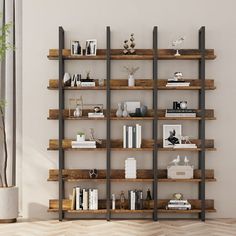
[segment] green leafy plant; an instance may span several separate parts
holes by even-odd
[[[5,117],[5,109],[6,101],[2,100],[0,100],[0,112],[1,126],[3,142],[4,153],[3,164],[3,169],[1,173],[0,171],[0,186],[4,187],[8,187],[7,173],[8,159],[7,139],[6,136]],[[7,50],[12,49],[14,50],[14,46],[6,40],[7,36],[9,36],[11,27],[12,27],[12,23],[8,23],[0,27],[0,61],[4,58]],[[0,20],[2,17],[2,15],[0,15]]]
[[[77,135],[82,136],[86,134],[83,132],[77,132]]]

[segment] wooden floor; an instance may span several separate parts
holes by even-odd
[[[146,221],[115,221],[107,222],[103,220],[98,220],[90,221],[92,220],[70,221],[59,222],[57,221],[44,221],[22,222],[11,224],[0,224],[0,236],[79,236],[83,235],[96,236],[152,236],[203,236],[236,236],[236,219],[221,219],[217,220],[208,220],[204,223],[197,221],[182,220],[180,221],[162,221],[158,222]]]

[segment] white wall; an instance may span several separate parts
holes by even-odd
[[[139,0],[124,1],[96,0],[85,1],[67,0],[23,0],[23,135],[22,182],[23,194],[22,199],[23,209],[22,213],[24,217],[48,219],[56,216],[46,212],[49,198],[57,198],[57,183],[47,182],[48,169],[57,167],[57,152],[47,152],[48,139],[57,137],[57,121],[47,121],[48,109],[58,107],[57,91],[46,90],[49,79],[58,77],[58,65],[56,61],[47,60],[48,48],[58,48],[58,26],[63,26],[65,30],[67,48],[71,39],[78,39],[84,42],[90,38],[97,38],[99,48],[105,48],[105,27],[110,24],[112,33],[112,48],[120,48],[124,39],[128,37],[131,32],[135,33],[137,48],[152,48],[152,30],[154,25],[159,26],[159,48],[169,48],[171,40],[180,35],[186,35],[185,48],[197,48],[198,30],[202,25],[206,25],[206,47],[215,49],[217,56],[217,60],[207,62],[206,77],[214,78],[218,90],[207,92],[207,107],[215,109],[217,120],[206,123],[207,133],[206,137],[215,139],[216,152],[207,153],[206,160],[206,167],[214,169],[217,182],[206,184],[207,198],[214,198],[217,212],[207,217],[236,217],[235,201],[236,197],[235,182],[235,170],[236,160],[234,154],[235,137],[234,108],[236,96],[235,59],[236,50],[235,46],[236,34],[235,28],[236,18],[235,12],[236,2],[232,0],[221,1],[209,0],[186,0],[178,1],[168,0],[164,1],[156,0],[143,1]],[[69,153],[66,158],[66,164],[68,168],[105,168],[105,154],[100,153],[95,157],[88,153],[83,153],[81,157],[76,153]],[[176,71],[182,71],[186,77],[197,77],[197,62],[173,62],[163,61],[159,63],[159,78],[168,78]],[[152,71],[151,62],[112,62],[112,78],[126,78],[123,65],[138,65],[142,68],[138,72],[136,78],[150,78]],[[105,77],[105,62],[66,62],[66,70],[72,73],[79,72],[84,74],[86,70],[91,70],[94,77]],[[197,196],[197,185],[189,184],[160,184],[159,193],[162,198],[170,197],[171,193],[179,191],[184,193],[187,198]],[[163,108],[171,105],[173,99],[187,99],[190,107],[197,107],[197,92],[175,92],[167,93],[161,92],[159,105]],[[67,122],[66,137],[74,137],[77,130],[87,130],[92,124],[101,138],[105,136],[105,124],[102,120],[96,123],[84,122]],[[139,99],[150,106],[151,96],[150,92],[122,92],[122,100],[129,99]],[[87,104],[95,100],[105,104],[105,92],[84,92],[82,94]],[[139,168],[151,168],[151,153],[146,153],[133,153],[137,158]],[[130,153],[115,153],[112,157],[112,168],[123,168],[124,160]],[[184,133],[197,137],[197,122],[184,122]],[[174,157],[174,153],[161,153],[159,166],[164,168],[170,160]],[[113,123],[112,137],[121,137],[121,130],[122,122]],[[151,138],[151,122],[144,122],[144,137]],[[127,190],[130,186],[113,184],[112,192],[119,193],[121,189]],[[114,92],[111,103],[114,107],[121,98],[120,93]],[[101,197],[105,197],[105,185],[99,186]],[[188,153],[196,164],[197,154]],[[146,191],[146,185],[137,185],[136,188],[142,188]],[[71,185],[67,184],[67,189],[71,191]],[[69,95],[76,96],[76,92]]]

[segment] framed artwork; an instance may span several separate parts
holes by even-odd
[[[181,144],[182,126],[180,125],[170,124],[172,125],[163,125],[163,147],[165,148],[172,147],[176,144]]]
[[[78,40],[74,40],[72,41],[71,42],[71,55],[75,56],[79,56],[83,55],[83,50],[79,41]]]
[[[96,56],[97,46],[97,41],[96,39],[92,39],[90,40],[86,40],[86,56]]]

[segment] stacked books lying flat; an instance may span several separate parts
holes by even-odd
[[[78,187],[75,187],[73,188],[71,206],[71,210],[98,210],[98,190],[96,189],[86,189]]]
[[[176,148],[192,148],[190,149],[195,148],[197,148],[197,145],[193,143],[187,143],[183,144],[176,144],[175,143],[174,148],[178,149]]]
[[[191,204],[186,200],[171,200],[168,202],[167,209],[174,210],[190,210],[191,208]]]
[[[168,83],[167,81],[166,87],[181,87],[190,86],[190,82],[187,82],[183,80],[176,80],[178,81],[172,80],[168,80]]]
[[[141,125],[137,124],[134,126],[128,126],[124,125],[123,128],[123,148],[141,148]]]
[[[125,178],[136,178],[137,176],[136,171],[137,173],[136,166],[136,159],[134,158],[127,158],[125,161]]]
[[[101,112],[97,113],[93,112],[95,113],[92,112],[90,113],[88,113],[88,117],[91,118],[103,118],[104,116],[105,115]]]
[[[129,190],[128,194],[129,202],[129,209],[132,210],[142,210],[143,208],[143,194],[142,190]]]
[[[71,142],[72,148],[96,148],[96,141],[81,141],[83,142],[77,141],[73,141]]]
[[[81,82],[81,87],[95,87],[95,82]]]
[[[165,115],[165,117],[196,117],[196,114],[195,110],[191,109],[167,109]]]

